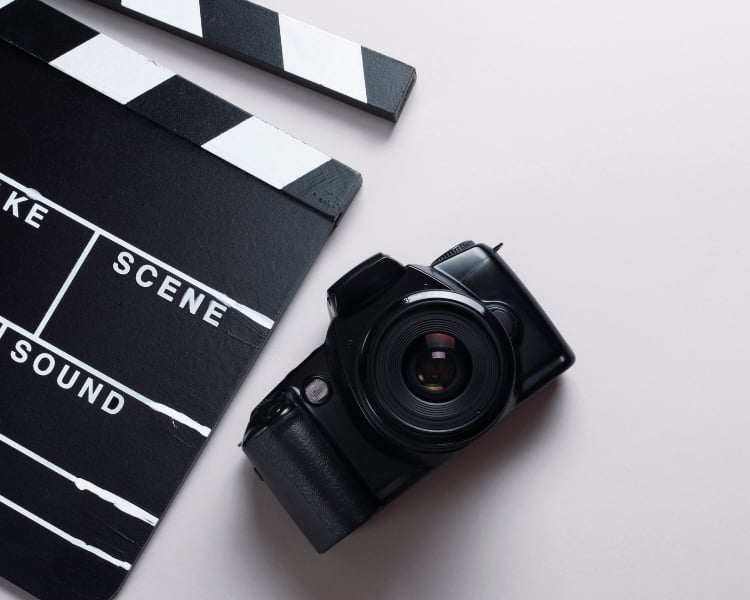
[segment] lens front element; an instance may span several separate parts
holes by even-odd
[[[468,351],[462,342],[455,337],[445,333],[429,333],[416,339],[406,351],[404,365],[404,377],[411,390],[420,398],[428,402],[446,402],[461,393],[471,373],[471,360]]]

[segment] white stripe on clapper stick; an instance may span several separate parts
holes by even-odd
[[[284,70],[293,74],[362,102],[367,103],[366,85],[361,46],[293,18],[280,14],[279,21]]]
[[[69,534],[45,520],[8,499],[0,495],[0,504],[3,504],[14,511],[75,546],[98,557],[115,566],[128,571],[132,568],[131,564],[117,559],[100,549],[90,545],[80,539]]]
[[[35,332],[35,336],[40,336],[57,308],[63,297],[69,288],[99,237],[99,233],[95,232],[80,256],[44,317],[40,324]]]
[[[125,46],[103,35],[99,34],[53,60],[49,64],[70,76],[122,104],[126,104],[175,76],[172,72]]]
[[[170,407],[150,399],[74,357],[55,346],[45,341],[17,325],[0,316],[0,322],[4,322],[11,329],[48,350],[56,354],[61,358],[86,371],[110,385],[116,388],[155,411],[165,415],[171,419],[184,425],[196,431],[204,437],[208,437],[212,431],[209,427],[202,425],[186,415]]]
[[[271,318],[236,301],[224,294],[197,280],[134,246],[48,199],[36,190],[25,186],[0,172],[0,180],[21,191],[30,198],[46,205],[63,215],[97,233],[102,237],[111,241],[125,249],[129,250],[156,266],[168,271],[185,282],[203,290],[214,297],[227,307],[232,308],[266,329],[271,330],[275,323]]]
[[[166,24],[201,37],[203,36],[200,4],[199,0],[122,0],[122,6],[129,9]]]
[[[0,433],[0,442],[29,458],[72,483],[80,491],[87,491],[97,496],[101,499],[109,503],[122,512],[154,526],[158,523],[158,518],[130,502],[81,478],[77,477],[4,435]]]
[[[280,190],[331,160],[328,156],[256,117],[251,117],[231,128],[204,144],[203,148],[222,159]]]

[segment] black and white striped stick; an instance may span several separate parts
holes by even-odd
[[[56,11],[39,9],[39,3],[20,0],[0,0],[0,8],[3,12],[1,38],[173,132],[334,220],[346,209],[361,186],[361,175],[347,166],[177,75],[127,47]],[[40,28],[46,32],[39,36]]]
[[[398,120],[416,78],[416,70],[411,66],[300,21],[245,0],[93,0],[101,4],[180,35],[233,57],[341,100],[394,122]]]

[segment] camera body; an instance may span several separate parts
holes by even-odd
[[[443,255],[429,267],[402,264],[380,253],[359,265],[329,288],[328,301],[332,321],[324,344],[291,373],[253,412],[242,445],[256,470],[318,551],[323,553],[416,481],[484,433],[502,417],[573,364],[575,356],[542,309],[496,251],[486,245],[464,242]]]

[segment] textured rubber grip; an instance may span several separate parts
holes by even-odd
[[[303,408],[298,407],[245,440],[243,447],[258,473],[319,553],[323,553],[367,520],[377,510],[377,505],[369,492],[311,420]]]

